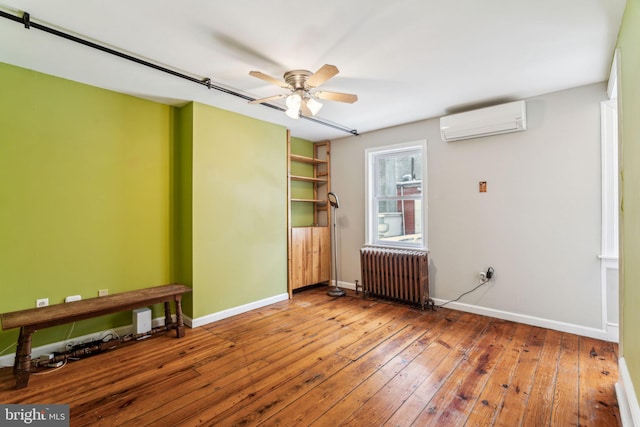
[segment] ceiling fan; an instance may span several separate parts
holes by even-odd
[[[286,98],[287,109],[285,113],[290,117],[295,119],[299,118],[300,114],[307,117],[312,117],[318,113],[323,104],[316,99],[328,100],[349,103],[354,103],[358,99],[357,95],[337,92],[321,91],[315,91],[313,90],[339,73],[339,70],[334,65],[325,64],[319,70],[314,73],[306,70],[294,70],[284,73],[284,81],[275,78],[258,71],[252,71],[248,74],[285,89],[289,89],[292,93],[276,95],[254,100],[249,102],[251,104],[259,104],[282,98]]]

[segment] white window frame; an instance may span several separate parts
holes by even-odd
[[[365,149],[365,246],[377,246],[423,250],[427,251],[428,233],[428,224],[427,220],[428,204],[427,189],[428,185],[427,162],[427,140],[414,141]],[[422,243],[379,241],[378,239],[377,226],[378,222],[378,218],[374,216],[376,212],[374,193],[374,160],[377,156],[415,150],[418,149],[422,151],[422,181],[423,181],[421,202],[422,202]]]
[[[602,328],[605,332],[609,341],[619,342],[620,318],[620,297],[624,284],[619,272],[619,217],[620,213],[619,186],[619,173],[618,154],[619,142],[618,127],[619,123],[618,106],[618,87],[617,83],[619,72],[619,52],[616,48],[611,69],[607,92],[609,100],[601,102],[602,172],[602,244],[600,257],[601,265],[602,318]]]
[[[618,238],[618,153],[617,121],[618,119],[617,112],[617,99],[610,100],[601,102],[602,166],[601,176],[602,178],[602,240],[601,257],[617,260],[619,247]]]

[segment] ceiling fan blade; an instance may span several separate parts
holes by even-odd
[[[308,87],[316,87],[338,74],[339,70],[333,65],[325,64],[305,82]]]
[[[307,105],[306,101],[303,101],[300,105],[300,109],[303,116],[308,117],[313,117],[313,113],[312,112]]]
[[[250,71],[249,74],[250,75],[257,78],[261,79],[267,82],[283,88],[289,88],[289,86],[286,82],[282,81],[258,71]]]
[[[288,95],[282,94],[278,95],[276,95],[259,99],[256,99],[252,101],[249,101],[249,104],[260,104],[268,102],[274,100],[286,97]]]
[[[357,95],[353,94],[342,93],[336,92],[319,91],[312,94],[318,98],[334,101],[349,103],[355,103],[358,99]]]

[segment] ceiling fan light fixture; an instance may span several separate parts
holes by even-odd
[[[299,119],[299,114],[300,106],[302,101],[302,97],[297,93],[293,93],[286,98],[286,104],[288,108],[285,113],[288,116],[294,119]]]
[[[319,102],[312,98],[308,98],[306,101],[307,106],[314,116],[319,112],[323,105],[323,104]]]
[[[286,97],[286,104],[289,109],[294,109],[298,110],[300,107],[300,103],[301,105],[302,98],[299,94],[295,93],[294,93]]]
[[[299,110],[297,110],[289,108],[285,112],[285,114],[289,117],[293,119],[298,119],[299,117]]]
[[[258,71],[250,71],[250,75],[267,82],[292,91],[289,95],[281,94],[249,101],[252,104],[265,104],[270,100],[285,98],[286,107],[285,114],[293,119],[297,119],[301,116],[305,118],[309,118],[317,115],[323,105],[318,99],[350,103],[357,101],[357,95],[344,93],[322,91],[316,92],[315,89],[322,84],[336,75],[340,71],[333,65],[325,64],[315,73],[305,70],[300,69],[288,71],[284,73],[284,82]]]

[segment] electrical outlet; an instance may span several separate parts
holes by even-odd
[[[486,274],[487,280],[491,280],[494,275],[494,271],[493,267],[489,267],[487,270]]]
[[[479,273],[479,277],[481,281],[485,281],[486,279],[486,272],[482,271],[480,272]]]
[[[109,295],[109,293],[108,289],[102,289],[98,291],[98,296],[100,297]]]
[[[74,296],[69,296],[65,298],[65,303],[73,302],[75,301],[79,301],[82,299],[80,295],[72,295]]]
[[[49,305],[49,301],[48,298],[42,298],[36,300],[36,308],[48,306]]]

